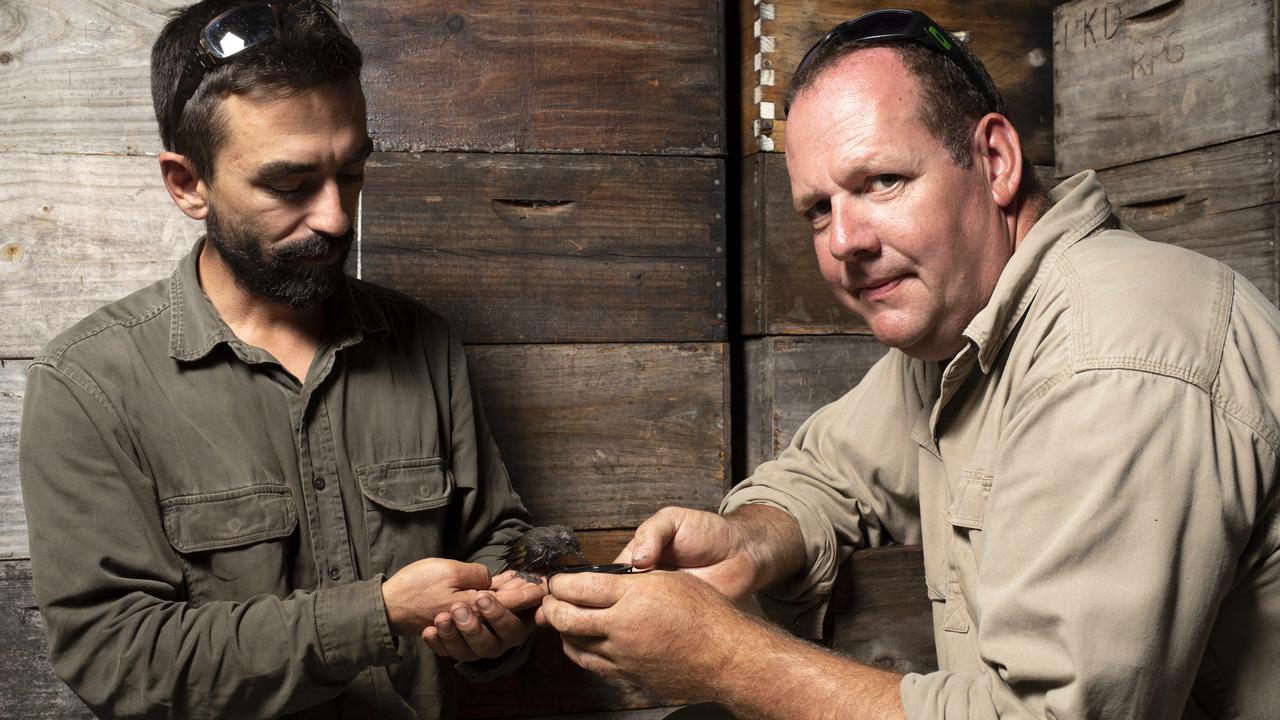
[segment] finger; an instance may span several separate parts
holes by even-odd
[[[614,558],[613,562],[615,563],[634,564],[633,560],[635,537],[632,538],[618,555]]]
[[[477,563],[468,563],[456,562],[453,569],[454,573],[453,581],[455,589],[475,589],[480,590],[489,589],[492,581],[488,570],[484,565]]]
[[[478,659],[478,657],[471,649],[458,631],[452,613],[442,613],[436,619],[435,626],[437,630],[446,655],[460,661],[469,661]]]
[[[657,563],[665,549],[675,537],[680,527],[684,508],[668,507],[660,510],[641,524],[637,529],[635,535],[629,545],[632,550],[631,563],[639,568],[649,568]]]
[[[580,606],[600,608],[610,607],[620,599],[625,591],[624,583],[631,579],[625,576],[602,573],[575,573],[571,574],[559,574],[548,581],[548,592],[557,598]]]
[[[454,623],[462,639],[473,654],[481,658],[490,658],[499,656],[504,649],[498,639],[485,623],[480,615],[467,605],[462,603],[452,606],[451,613],[454,619]]]
[[[519,579],[515,570],[506,570],[494,576],[491,580],[489,590],[496,590],[500,589],[506,584],[514,580]]]
[[[511,612],[517,612],[537,606],[548,591],[548,584],[545,579],[543,582],[536,584],[525,582],[514,583],[510,582],[505,585],[494,593],[495,599]]]
[[[524,640],[528,633],[525,625],[519,618],[490,595],[486,594],[480,597],[477,602],[477,608],[481,614],[483,620],[488,626],[500,644],[502,650],[518,645]]]
[[[540,610],[547,623],[563,634],[585,637],[605,637],[607,633],[601,616],[602,610],[594,608],[584,608],[548,595],[544,600]]]
[[[422,636],[425,644],[437,655],[443,657],[447,657],[448,655],[439,635],[439,632],[434,625],[430,625],[423,629]]]

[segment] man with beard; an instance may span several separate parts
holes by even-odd
[[[159,158],[164,184],[183,213],[206,222],[207,233],[170,277],[101,309],[50,343],[30,367],[20,454],[22,487],[29,520],[35,594],[46,622],[53,668],[95,712],[103,716],[262,717],[294,713],[317,717],[437,717],[448,712],[436,654],[461,659],[464,673],[495,673],[516,662],[529,630],[515,612],[539,602],[542,587],[502,575],[491,578],[506,542],[528,528],[527,513],[513,490],[482,414],[458,338],[441,319],[405,297],[343,275],[364,168],[371,149],[360,82],[361,53],[330,9],[315,0],[280,2],[206,1],[176,12],[152,48],[153,97],[165,150]]]

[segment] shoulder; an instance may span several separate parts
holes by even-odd
[[[101,364],[123,351],[143,351],[158,342],[161,348],[167,348],[169,334],[170,286],[171,279],[166,278],[101,307],[59,334],[46,345],[35,359],[36,363],[63,367],[69,364],[85,367]]]
[[[407,333],[421,335],[445,342],[456,341],[455,334],[447,321],[440,315],[417,300],[398,291],[355,278],[348,278],[353,298],[359,307],[373,307],[385,319],[389,330],[393,335],[400,336]]]

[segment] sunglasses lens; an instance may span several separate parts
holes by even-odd
[[[217,59],[225,59],[262,42],[275,35],[277,28],[275,13],[265,4],[250,4],[233,10],[216,19],[205,28],[204,35],[205,43]]]
[[[353,39],[348,29],[345,25],[339,18],[336,12],[324,1],[318,0],[316,3],[340,32],[340,33],[348,39]]]

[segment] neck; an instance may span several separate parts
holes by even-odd
[[[1006,227],[1013,241],[1013,251],[1017,249],[1035,224],[1043,215],[1047,207],[1047,200],[1043,193],[1027,193],[1019,192],[1013,211],[1006,214]]]
[[[231,270],[217,250],[206,241],[199,256],[198,265],[200,286],[221,318],[241,341],[269,352],[297,378],[304,378],[311,361],[325,334],[325,318],[322,304],[300,309],[277,303],[250,292],[237,283]]]

